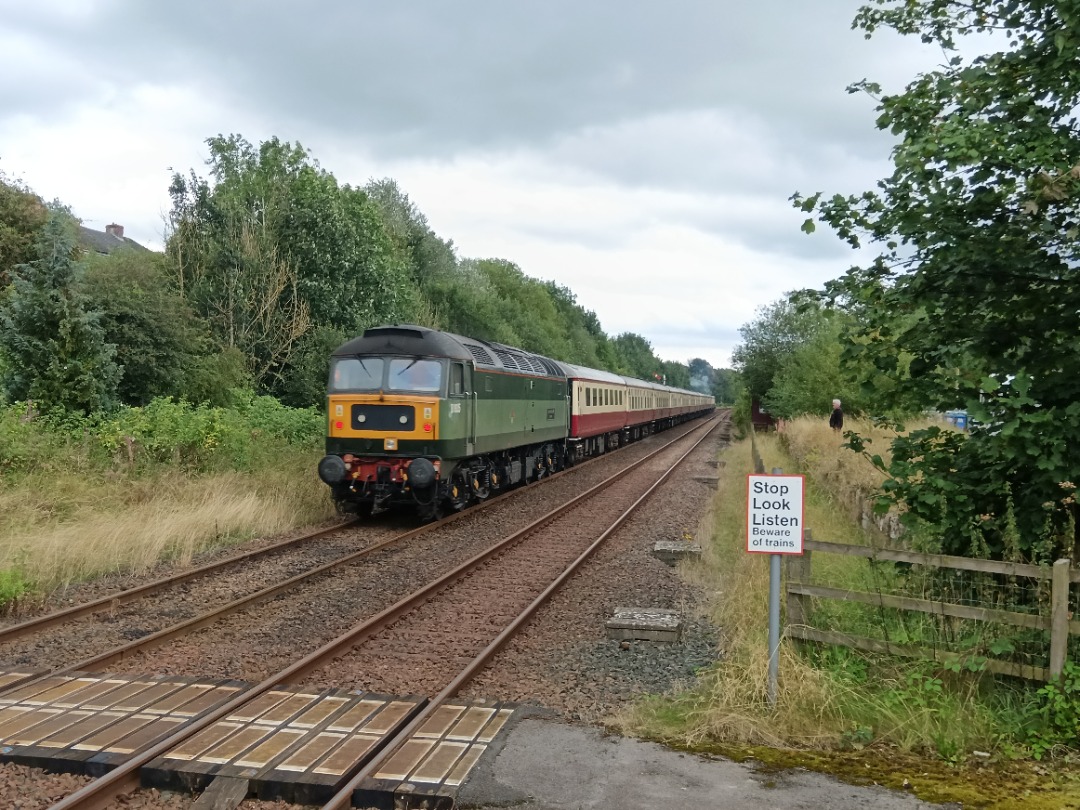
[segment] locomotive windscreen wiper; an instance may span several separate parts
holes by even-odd
[[[400,376],[410,369],[414,365],[422,358],[416,356],[408,365],[398,372],[396,376]]]

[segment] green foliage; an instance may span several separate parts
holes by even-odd
[[[561,330],[565,337],[568,354],[558,359],[586,367],[613,370],[616,365],[616,356],[610,340],[603,330],[595,313],[585,309],[577,302],[575,295],[570,289],[548,281],[545,286],[559,316]]]
[[[20,598],[33,592],[34,588],[33,583],[28,580],[25,574],[16,568],[0,569],[0,606],[6,609],[17,603]]]
[[[1048,532],[1074,546],[1078,513],[1072,484],[1080,479],[1080,457],[1067,450],[1080,444],[1080,283],[1080,123],[1075,112],[1080,106],[1080,11],[1072,4],[1030,0],[976,0],[963,4],[946,0],[878,1],[861,9],[855,23],[870,35],[882,27],[913,35],[944,49],[944,64],[915,78],[901,93],[881,95],[878,87],[865,81],[853,87],[879,98],[877,126],[894,134],[893,171],[874,191],[854,196],[794,196],[797,207],[814,213],[852,245],[875,244],[880,254],[869,267],[854,268],[828,288],[832,298],[854,314],[860,338],[849,350],[892,379],[895,397],[928,409],[966,408],[977,424],[967,441],[950,440],[930,431],[908,438],[891,473],[898,482],[893,492],[934,524],[958,552],[1003,548],[1002,521],[1010,492],[1024,554]],[[1002,49],[972,57],[958,48],[959,37],[994,30],[1005,34],[985,41]],[[893,374],[908,359],[908,375]]]
[[[435,276],[453,271],[457,263],[452,242],[441,239],[430,228],[426,218],[393,179],[385,178],[380,180],[372,180],[364,187],[364,191],[380,211],[386,232],[395,249],[407,266],[415,282],[424,291]]]
[[[95,437],[111,455],[129,464],[150,463],[176,464],[195,471],[223,468],[249,469],[258,457],[258,444],[269,438],[297,445],[316,446],[325,433],[325,419],[314,409],[294,409],[281,405],[275,398],[234,391],[234,405],[228,409],[158,397],[144,407],[125,408],[108,418],[101,420],[94,430]]]
[[[846,325],[850,318],[843,313],[821,307],[814,296],[803,293],[790,293],[786,298],[758,310],[758,319],[739,328],[743,341],[733,351],[733,360],[752,397],[759,398],[770,414],[780,418],[791,418],[804,414],[824,415],[830,412],[832,399],[841,399],[847,412],[858,413],[871,408],[882,408],[881,401],[867,401],[856,381],[859,363],[850,356],[845,357]]]
[[[188,392],[208,339],[203,327],[171,287],[161,254],[122,250],[109,255],[89,257],[79,285],[91,309],[101,313],[99,320],[106,342],[116,346],[115,360],[123,367],[118,388],[119,400],[126,404],[142,405],[159,396],[184,396]]]
[[[812,304],[805,305],[792,293],[785,298],[759,309],[755,320],[740,327],[742,342],[733,350],[733,362],[752,398],[764,400],[777,382],[785,360],[797,349],[810,341],[825,325],[825,316],[820,308]],[[835,395],[827,393],[826,405]]]
[[[192,473],[226,470],[258,470],[270,457],[292,447],[317,451],[325,434],[325,418],[316,410],[285,407],[272,397],[258,396],[249,391],[235,390],[231,393],[232,404],[226,408],[159,397],[140,407],[121,407],[110,413],[82,414],[55,410],[42,414],[22,402],[0,408],[0,476],[12,483],[27,475],[79,469],[87,476],[100,475],[111,469],[131,474],[161,466],[178,467]]]
[[[667,385],[684,389],[689,389],[691,383],[689,369],[687,365],[672,361],[662,361],[661,366],[661,373]]]
[[[11,400],[31,399],[52,407],[88,412],[109,406],[114,402],[120,370],[114,360],[115,346],[107,343],[97,313],[90,310],[84,298],[78,291],[74,221],[67,212],[57,210],[50,213],[37,247],[38,260],[14,268],[12,290],[0,303],[0,354],[5,360],[4,388]]]
[[[1036,702],[1033,709],[1034,722],[1028,732],[1028,743],[1035,759],[1041,759],[1057,747],[1075,748],[1080,734],[1080,667],[1069,660],[1065,665],[1060,679],[1046,684],[1036,691]]]
[[[188,373],[183,396],[189,403],[204,403],[219,407],[229,407],[233,402],[234,391],[254,388],[254,382],[248,368],[247,357],[235,346],[196,358]]]
[[[15,266],[30,262],[36,255],[36,248],[47,218],[47,209],[40,197],[20,183],[9,179],[0,171],[0,292],[11,282],[11,272]]]
[[[712,392],[718,403],[731,405],[737,401],[742,391],[746,390],[741,374],[733,369],[714,369]]]
[[[647,380],[654,380],[658,374],[662,374],[662,362],[655,356],[650,342],[640,335],[633,333],[627,332],[614,337],[613,345],[619,366],[618,370],[625,374],[638,379]]]

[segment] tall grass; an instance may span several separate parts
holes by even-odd
[[[41,593],[111,572],[142,573],[164,559],[187,565],[193,556],[209,548],[318,521],[332,514],[325,488],[310,471],[317,458],[292,457],[293,462],[308,475],[297,475],[278,470],[257,475],[230,471],[195,478],[167,471],[138,480],[108,484],[76,479],[50,481],[48,491],[26,485],[0,492],[0,570],[16,571]]]
[[[25,601],[79,581],[114,572],[140,573],[167,559],[185,565],[202,550],[327,519],[332,513],[331,501],[314,472],[318,461],[321,419],[316,413],[286,409],[267,398],[254,398],[231,410],[199,408],[164,400],[144,409],[129,409],[109,418],[42,418],[21,407],[0,408],[0,439],[7,439],[0,451],[0,608],[20,599]]]

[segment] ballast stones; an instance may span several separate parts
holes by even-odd
[[[632,607],[634,608],[617,608],[613,617],[606,622],[607,638],[619,640],[640,640],[670,643],[680,641],[682,629],[682,621],[677,611],[669,609]]]

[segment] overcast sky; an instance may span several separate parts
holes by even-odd
[[[873,100],[844,92],[847,84],[868,77],[895,91],[941,56],[918,43],[880,34],[868,42],[850,27],[857,0],[765,0],[756,3],[697,0],[549,0],[544,3],[503,0],[326,0],[315,2],[200,0],[172,3],[119,0],[0,0],[0,168],[46,198],[65,201],[90,228],[117,222],[138,242],[161,247],[171,171],[204,170],[207,136],[236,133],[255,143],[272,136],[301,143],[344,184],[394,177],[441,237],[453,240],[461,257],[511,259],[529,275],[569,286],[610,333],[640,332],[664,360],[703,357],[716,366],[727,365],[741,325],[790,289],[821,286],[858,259],[825,230],[807,238],[788,199],[794,191],[862,192],[888,172],[890,140],[874,128]]]

